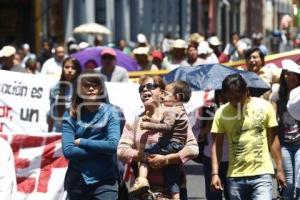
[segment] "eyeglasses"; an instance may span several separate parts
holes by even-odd
[[[148,83],[144,85],[141,85],[139,88],[139,93],[141,93],[144,89],[145,88],[148,90],[153,90],[157,88],[159,86],[157,84],[153,83]]]

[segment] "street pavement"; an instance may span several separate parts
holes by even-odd
[[[205,196],[205,185],[203,171],[203,165],[201,164],[199,164],[193,161],[189,161],[189,162],[185,164],[184,169],[187,175],[187,181],[188,195],[188,199],[191,200],[201,200],[206,199]],[[273,199],[275,199],[276,195],[277,188],[276,185],[276,181],[277,180],[273,179]]]
[[[199,164],[193,161],[189,161],[189,162],[185,164],[184,169],[187,175],[187,181],[188,195],[188,199],[191,200],[195,200],[206,199],[205,196],[205,185],[203,171],[203,165],[201,164]]]

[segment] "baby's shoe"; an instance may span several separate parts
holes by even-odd
[[[135,181],[134,185],[131,187],[129,192],[130,196],[134,197],[144,193],[148,191],[150,187],[149,184],[148,180],[146,178],[142,177],[138,177]]]

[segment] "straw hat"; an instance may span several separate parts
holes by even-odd
[[[282,63],[282,69],[292,72],[299,74],[300,74],[300,66],[292,60],[288,59],[284,59],[286,60],[282,60],[281,65]]]
[[[184,40],[180,39],[176,39],[173,44],[173,48],[184,49],[186,48],[186,42]]]
[[[16,51],[15,47],[7,45],[8,46],[4,46],[0,51],[0,57],[9,57],[15,54],[16,52]]]

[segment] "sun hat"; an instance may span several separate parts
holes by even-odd
[[[8,45],[6,46],[5,46],[1,49],[0,53],[0,57],[9,57],[15,54],[16,52],[16,51],[15,47]]]
[[[222,43],[217,36],[212,36],[207,39],[207,40],[210,45],[217,46],[221,45]]]
[[[288,59],[284,59],[286,60],[282,60],[281,65],[282,63],[282,69],[292,72],[299,74],[300,74],[300,66],[292,60]]]
[[[172,47],[175,48],[181,49],[185,49],[186,47],[186,42],[184,40],[180,39],[176,39],[174,42]]]
[[[148,55],[149,51],[149,47],[137,47],[139,48],[135,48],[133,51],[133,54],[138,55]]]
[[[200,43],[200,42],[205,40],[204,36],[199,34],[200,33],[192,33],[189,37],[189,42],[193,42]]]
[[[198,55],[205,54],[209,54],[213,52],[213,51],[209,46],[208,42],[204,41],[200,42],[197,49],[198,53]]]

